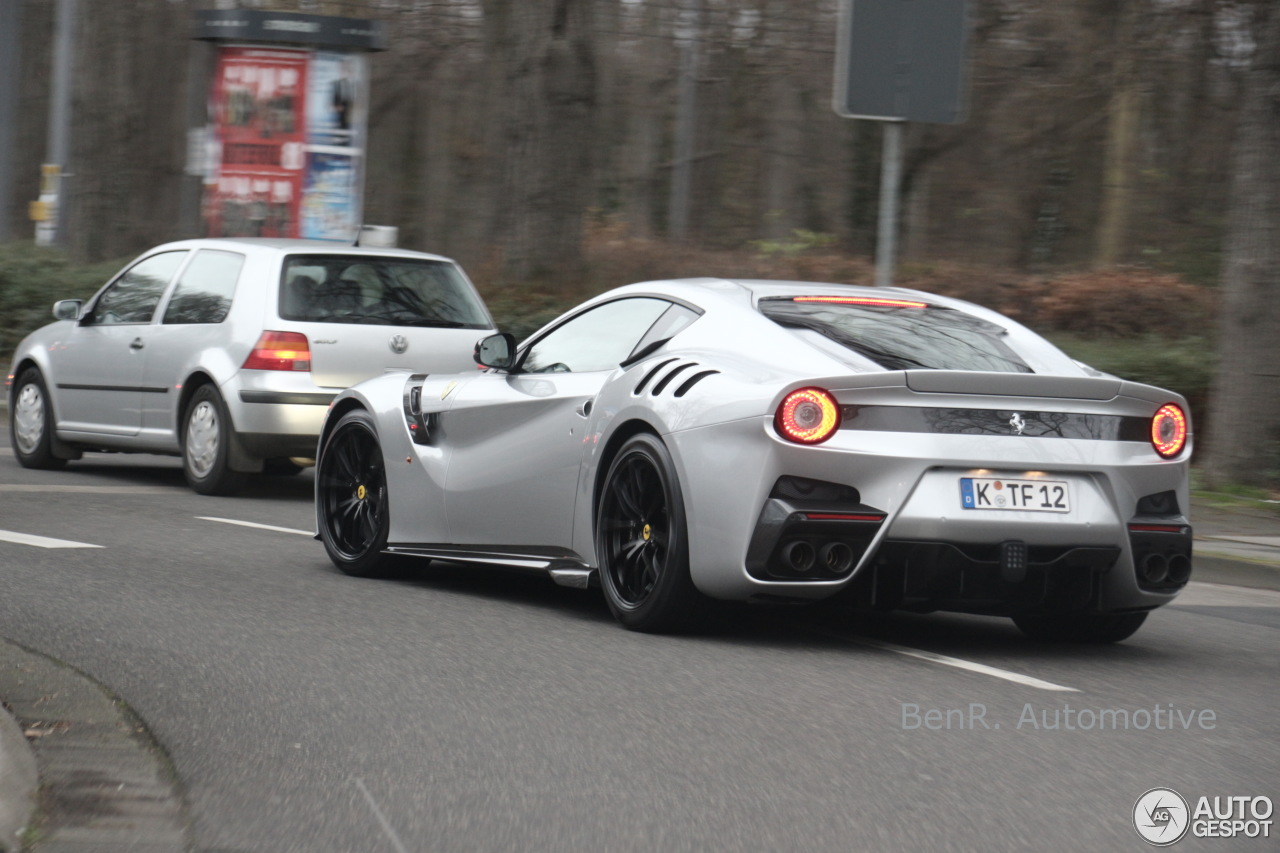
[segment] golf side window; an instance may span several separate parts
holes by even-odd
[[[168,284],[187,256],[187,251],[159,253],[140,261],[120,276],[100,294],[90,312],[81,323],[84,325],[112,325],[149,323]]]
[[[243,254],[216,250],[199,250],[181,276],[165,311],[163,320],[164,324],[210,324],[223,322],[227,316],[244,261]]]

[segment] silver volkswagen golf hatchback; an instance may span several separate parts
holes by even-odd
[[[30,334],[17,347],[7,383],[11,439],[15,456],[25,468],[57,468],[89,451],[140,452],[181,455],[188,484],[201,494],[231,494],[254,472],[300,470],[295,460],[312,458],[327,407],[339,390],[385,372],[442,373],[471,368],[474,342],[493,330],[493,321],[471,282],[456,263],[443,257],[406,250],[365,248],[307,241],[221,238],[178,241],[153,248],[129,264],[88,301],[66,300],[54,304],[55,322]]]

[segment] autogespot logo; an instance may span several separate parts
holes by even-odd
[[[1166,846],[1174,844],[1186,834],[1190,823],[1190,816],[1187,802],[1181,795],[1169,788],[1153,788],[1145,793],[1136,801],[1133,811],[1133,821],[1138,834],[1147,842],[1155,846]]]

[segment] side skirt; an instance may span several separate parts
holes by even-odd
[[[547,575],[558,585],[582,589],[598,585],[597,570],[584,562],[576,553],[559,549],[506,547],[473,547],[463,546],[401,543],[387,545],[386,553],[435,559],[454,562],[506,567]]]

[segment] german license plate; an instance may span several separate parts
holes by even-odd
[[[1064,481],[1031,479],[962,477],[960,481],[962,504],[964,509],[992,510],[1009,510],[1065,513],[1071,511],[1068,483]]]

